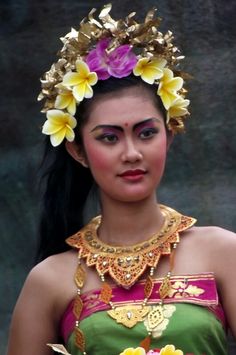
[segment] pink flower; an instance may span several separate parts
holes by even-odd
[[[158,349],[153,349],[155,350],[150,350],[149,353],[148,351],[146,355],[160,355],[160,353]]]
[[[133,69],[137,62],[137,59],[134,53],[132,53],[130,45],[122,45],[107,53],[106,49],[108,48],[110,42],[110,38],[104,38],[98,42],[96,48],[91,51],[86,58],[86,62],[92,72],[96,72],[99,80],[103,80],[107,79],[111,76],[118,78],[126,77],[126,76],[130,75]]]

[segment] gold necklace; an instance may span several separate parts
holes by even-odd
[[[164,217],[164,224],[159,232],[151,236],[151,238],[141,243],[131,246],[115,246],[104,243],[98,238],[97,233],[98,228],[101,222],[101,216],[95,217],[92,221],[76,234],[68,238],[66,241],[70,246],[79,250],[79,257],[85,259],[88,267],[94,266],[102,281],[103,281],[105,273],[109,275],[117,285],[127,288],[131,287],[145,272],[148,267],[150,267],[150,274],[152,277],[154,269],[157,267],[161,255],[169,255],[171,251],[171,244],[179,242],[179,232],[191,227],[196,221],[194,218],[185,216],[166,206],[160,205],[161,211]]]

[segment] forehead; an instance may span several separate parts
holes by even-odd
[[[130,90],[124,90],[118,93],[106,95],[100,98],[93,103],[90,112],[87,123],[88,125],[105,124],[119,124],[123,125],[134,124],[139,121],[150,117],[157,118],[163,118],[161,111],[157,107],[154,102],[153,98],[148,94],[141,90],[137,91],[138,90],[133,91],[129,89]]]

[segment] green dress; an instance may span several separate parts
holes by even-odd
[[[227,355],[227,340],[225,326],[224,312],[219,302],[214,276],[211,272],[194,275],[171,276],[171,289],[163,304],[163,319],[151,332],[151,349],[159,349],[168,344],[173,344],[176,349],[181,349],[185,355]],[[80,322],[80,328],[85,336],[86,350],[87,355],[119,355],[125,348],[132,347],[136,348],[147,335],[150,330],[147,316],[143,321],[130,328],[116,322],[107,312],[111,307],[99,299],[100,290],[93,290],[82,295],[83,307]],[[142,303],[144,282],[139,280],[131,289],[127,290],[117,287],[113,287],[113,303],[118,307],[126,305],[137,305]],[[82,355],[75,342],[75,335],[74,331],[75,319],[73,312],[73,300],[68,307],[61,322],[61,330],[67,350],[73,355]],[[153,291],[148,303],[151,312],[160,303],[160,297],[158,292],[162,279],[156,279]]]

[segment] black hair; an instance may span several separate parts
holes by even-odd
[[[92,188],[94,181],[89,169],[85,168],[71,157],[67,151],[64,143],[57,147],[52,147],[48,137],[46,137],[45,150],[41,172],[44,189],[42,204],[41,217],[39,231],[39,240],[36,261],[38,262],[51,255],[59,253],[70,249],[65,242],[66,237],[70,236],[82,228],[84,221],[83,214],[88,195]],[[92,98],[83,100],[77,108],[76,116],[77,120],[76,135],[75,141],[82,146],[82,140],[81,131],[88,118],[94,103],[103,98],[104,95],[118,95],[123,90],[131,88],[138,88],[143,89],[149,93],[151,98],[165,119],[166,112],[159,97],[156,92],[158,88],[153,85],[149,85],[133,75],[121,79],[113,78],[113,77],[103,81],[101,79],[93,88],[94,94]]]
[[[65,238],[71,235],[80,229],[83,224],[83,207],[93,183],[93,178],[89,169],[85,168],[71,157],[66,150],[64,143],[57,147],[52,147],[50,141],[46,138],[45,151],[43,165],[42,180],[45,180],[43,187],[45,191],[44,194],[41,209],[41,218],[39,231],[40,237],[37,254],[37,262],[44,259],[50,255],[59,253],[70,249],[65,242]]]

